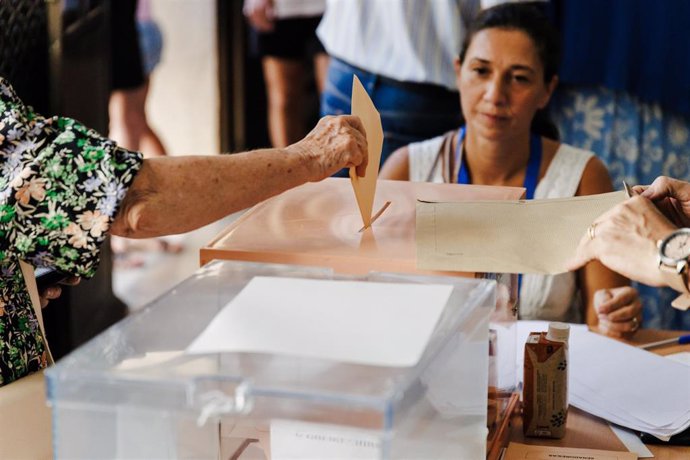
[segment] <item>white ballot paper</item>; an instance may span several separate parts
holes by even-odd
[[[369,365],[403,367],[416,365],[452,292],[452,286],[301,279],[273,277],[254,277],[240,293],[219,312],[209,325],[187,349],[187,353],[252,352],[299,356]]]
[[[690,367],[655,354],[588,331],[578,332],[570,338],[570,381],[569,396],[571,404],[585,411],[627,428],[652,434],[663,440],[690,427]]]
[[[381,459],[381,446],[376,431],[333,425],[283,420],[273,420],[270,427],[271,460],[325,460],[329,459],[368,460]]]
[[[422,269],[476,272],[554,274],[565,272],[565,262],[574,255],[577,245],[591,223],[599,216],[626,198],[624,191],[570,198],[508,201],[424,202],[418,202],[416,231],[418,268]]]
[[[677,362],[690,366],[690,352],[680,352],[678,353],[671,354],[669,355],[665,355],[666,358],[671,360]]]

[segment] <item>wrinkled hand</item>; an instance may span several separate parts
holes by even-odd
[[[642,304],[636,289],[627,286],[608,289],[601,289],[595,292],[594,297],[594,307],[598,315],[599,324],[598,325],[600,332],[613,337],[620,338],[628,337],[632,335],[638,330],[641,325],[642,319]]]
[[[575,255],[566,265],[569,270],[576,270],[591,260],[597,259],[610,269],[631,279],[647,284],[657,286],[665,285],[658,269],[656,242],[670,233],[676,228],[648,199],[641,196],[635,196],[619,204],[595,220],[594,225],[594,239],[587,232],[581,239]]]
[[[634,192],[652,201],[668,219],[678,227],[690,227],[690,183],[663,176],[659,176],[650,186],[637,186],[633,187]]]
[[[252,26],[260,32],[268,32],[273,30],[274,26],[274,8],[272,0],[245,0],[243,8],[243,12]]]
[[[347,115],[341,116],[327,116],[321,119],[313,130],[302,140],[288,147],[288,151],[304,155],[312,168],[311,181],[318,181],[330,176],[341,169],[348,167],[356,167],[357,176],[363,177],[366,171],[368,156],[367,144],[365,131],[359,117]]]
[[[57,284],[48,287],[39,293],[40,304],[41,308],[45,308],[48,304],[50,300],[53,300],[59,298],[62,292],[61,285],[69,285],[73,286],[79,284],[81,280],[79,277],[72,277]]]

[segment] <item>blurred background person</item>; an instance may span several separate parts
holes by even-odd
[[[317,33],[331,58],[325,90],[321,100],[321,115],[348,114],[351,110],[352,74],[358,76],[380,113],[384,134],[381,163],[395,150],[404,145],[441,134],[457,126],[460,116],[460,109],[453,71],[453,62],[459,53],[463,35],[463,17],[471,17],[478,3],[454,0],[419,1],[415,0],[328,0],[325,14]],[[472,11],[463,15],[460,11],[464,3]]]
[[[138,0],[136,19],[140,53],[144,78],[144,84],[135,90],[138,95],[136,100],[138,112],[142,119],[142,130],[139,140],[139,149],[146,157],[161,156],[168,154],[159,136],[151,127],[146,114],[146,107],[150,87],[151,75],[160,61],[163,48],[163,36],[159,27],[152,16],[150,0]]]
[[[140,13],[145,19],[141,23],[141,29],[146,36],[146,55],[142,56],[137,18],[137,0],[120,0],[112,2],[111,9],[112,28],[111,33],[112,75],[112,88],[109,104],[109,137],[128,150],[142,151],[142,139],[149,149],[143,153],[149,157],[164,155],[165,151],[160,141],[149,125],[145,108],[150,73],[160,59],[160,51],[162,47],[161,36],[151,21],[148,0],[142,0],[142,8]]]
[[[243,11],[251,27],[254,52],[260,57],[262,66],[267,95],[269,136],[273,147],[283,147],[301,139],[308,130],[308,98],[309,74],[312,70],[316,88],[319,94],[323,92],[328,64],[328,56],[316,35],[316,30],[325,8],[325,0],[245,0]]]

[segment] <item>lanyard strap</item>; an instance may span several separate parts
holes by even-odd
[[[530,153],[523,185],[526,190],[526,199],[533,199],[538,182],[539,173],[542,155],[542,145],[540,137],[532,132],[530,139]],[[457,178],[457,183],[462,184],[471,184],[471,179],[464,158],[461,158],[461,149],[465,134],[465,127],[463,126],[458,131],[458,137],[455,155],[455,165],[460,161],[460,165]]]

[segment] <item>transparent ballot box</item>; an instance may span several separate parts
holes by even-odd
[[[55,458],[239,459],[336,458],[384,459],[402,458],[483,459],[487,452],[487,389],[489,372],[488,344],[490,317],[496,305],[496,282],[492,280],[382,273],[354,276],[336,275],[332,270],[301,266],[215,260],[139,312],[118,323],[46,371],[48,399],[52,409]],[[324,357],[321,349],[331,346],[328,339],[316,344],[307,333],[294,343],[279,342],[264,349],[231,348],[224,342],[244,333],[252,341],[258,323],[277,324],[276,337],[292,327],[287,289],[272,297],[280,305],[268,305],[259,301],[272,290],[263,288],[250,298],[247,293],[260,281],[276,286],[324,284],[329,287],[321,293],[305,289],[304,299],[334,294],[333,302],[318,303],[319,314],[336,322],[336,287],[354,285],[361,302],[352,306],[352,312],[370,312],[351,319],[362,327],[343,327],[342,335],[357,345],[371,339],[365,332],[370,322],[385,325],[358,359]],[[407,348],[407,341],[392,339],[403,319],[376,318],[377,312],[399,308],[406,302],[389,301],[420,289],[441,290],[446,294],[423,303],[425,309],[414,308],[426,319],[436,307],[417,357],[411,362],[375,361],[379,355]],[[227,323],[217,322],[241,300],[248,313],[271,311],[280,318],[243,323],[239,316]],[[199,352],[202,337],[220,323],[218,342]],[[322,319],[307,324],[312,332],[340,326]],[[419,321],[404,333],[414,342]],[[301,347],[303,354],[287,351]]]
[[[341,274],[363,275],[372,271],[493,279],[497,281],[497,301],[491,316],[490,369],[488,418],[490,431],[488,438],[490,458],[495,459],[507,433],[506,425],[516,401],[516,364],[517,276],[512,274],[468,273],[419,270],[417,266],[416,223],[417,201],[518,200],[524,196],[524,188],[378,180],[373,209],[375,213],[390,203],[369,229],[360,232],[362,222],[349,179],[330,178],[320,182],[306,184],[269,199],[251,208],[199,251],[202,264],[215,260],[237,260],[271,263],[281,263],[330,268]]]

